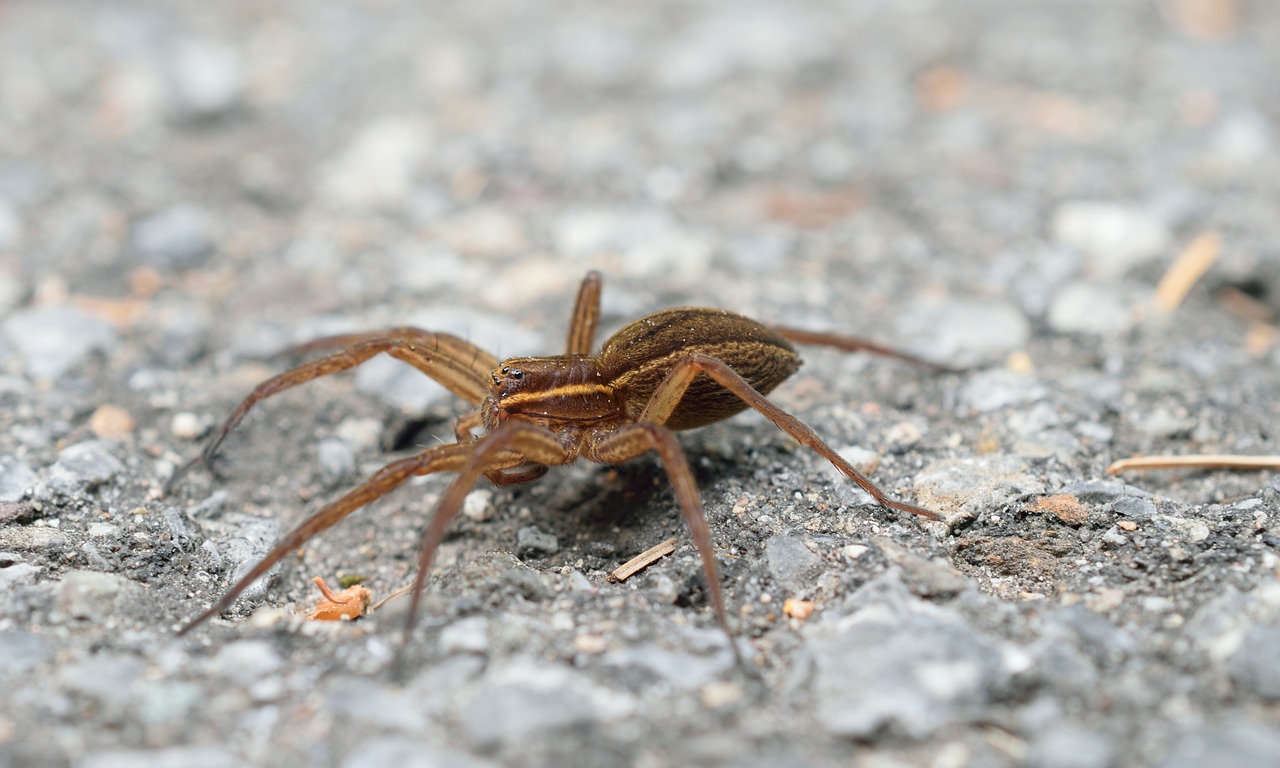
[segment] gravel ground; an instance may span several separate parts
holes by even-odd
[[[852,0],[808,3],[334,2],[7,0],[0,16],[0,767],[663,765],[1180,767],[1280,765],[1280,481],[1273,472],[1163,471],[1107,476],[1110,461],[1135,454],[1276,453],[1280,291],[1280,12],[1267,0]],[[661,470],[653,461],[564,467],[527,486],[477,489],[443,547],[399,681],[387,669],[401,639],[403,600],[352,624],[305,621],[317,597],[310,577],[358,577],[380,598],[411,579],[418,535],[448,477],[413,482],[310,543],[219,620],[174,636],[297,521],[393,458],[449,438],[462,404],[411,370],[381,359],[266,402],[230,439],[215,472],[196,470],[166,497],[161,486],[255,383],[290,364],[278,350],[327,333],[408,324],[457,333],[502,356],[559,352],[575,287],[588,268],[604,273],[607,331],[658,307],[720,305],[769,322],[869,336],[967,367],[957,374],[818,349],[774,397],[895,495],[942,512],[938,524],[872,506],[824,462],[752,413],[684,436],[712,527],[734,630],[751,670],[738,669],[710,611],[699,564]],[[1218,258],[1174,311],[1158,307],[1156,283],[1187,248]],[[605,581],[608,570],[672,535],[677,551],[623,585]]]

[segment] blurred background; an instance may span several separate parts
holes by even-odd
[[[778,322],[819,324],[885,336],[940,355],[997,359],[1025,344],[1033,328],[1108,336],[1127,331],[1156,280],[1194,237],[1210,230],[1222,238],[1210,288],[1232,287],[1276,309],[1280,14],[1265,0],[1178,0],[739,3],[439,2],[97,2],[8,0],[0,4],[0,301],[7,372],[57,378],[78,364],[70,349],[42,363],[43,347],[107,349],[123,334],[146,342],[130,365],[189,363],[212,351],[254,355],[336,328],[412,323],[461,332],[503,354],[554,351],[575,283],[589,267],[604,271],[609,317],[621,320],[663,303],[716,303]]]
[[[1257,471],[1107,475],[1111,460],[1135,454],[1275,453],[1280,278],[1280,5],[1273,0],[815,0],[808,2],[514,0],[0,0],[0,690],[0,764],[87,768],[270,765],[557,765],[976,765],[1084,768],[1278,764],[1280,483]],[[446,542],[405,687],[383,676],[401,624],[375,618],[331,632],[300,630],[295,608],[315,600],[309,576],[357,572],[383,594],[409,579],[422,520],[445,480],[431,477],[313,542],[235,617],[176,641],[172,633],[304,514],[408,448],[447,438],[459,402],[393,361],[371,360],[350,381],[336,376],[273,402],[227,442],[225,475],[195,471],[169,499],[158,488],[253,385],[285,366],[277,351],[325,334],[408,324],[457,333],[499,355],[559,353],[577,283],[589,268],[604,273],[604,332],[665,305],[720,305],[771,323],[862,335],[972,368],[951,375],[819,350],[776,397],[893,494],[946,513],[949,525],[922,523],[870,507],[823,463],[751,414],[685,437],[723,565],[731,623],[759,663],[760,680],[735,675],[695,582],[701,570],[657,468],[567,468],[526,487],[477,491]],[[625,586],[605,583],[607,570],[671,535],[681,549]],[[809,601],[805,619],[779,611],[795,597]]]

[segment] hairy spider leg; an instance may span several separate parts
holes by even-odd
[[[360,343],[389,338],[398,338],[406,340],[419,339],[434,352],[453,355],[458,361],[473,371],[477,378],[484,379],[498,362],[495,356],[480,348],[449,334],[429,331],[410,326],[402,326],[371,331],[332,335],[311,340],[287,349],[281,354],[289,356],[302,356],[312,352],[351,347]]]
[[[659,385],[637,419],[638,422],[664,423],[674,410],[697,375],[703,372],[798,441],[819,453],[841,472],[868,493],[882,506],[918,515],[935,520],[940,519],[937,514],[922,507],[892,499],[827,445],[810,427],[784,411],[763,396],[725,363],[717,358],[695,352],[682,359]]]
[[[717,621],[727,636],[736,662],[742,668],[743,662],[736,641],[729,624],[708,522],[687,457],[672,431],[661,424],[650,422],[642,422],[621,426],[615,431],[589,440],[586,448],[588,458],[606,464],[619,464],[648,452],[656,452],[672,486],[679,508],[700,556],[708,585],[708,592]]]
[[[186,624],[177,634],[184,634],[208,619],[228,609],[239,595],[290,553],[357,510],[369,504],[400,486],[411,477],[459,470],[466,466],[476,447],[474,443],[436,446],[424,452],[392,462],[377,471],[361,484],[338,499],[324,506],[290,531],[269,553],[230,588],[216,604]],[[490,467],[514,466],[523,461],[523,457],[509,453],[489,456]]]
[[[562,439],[549,429],[526,422],[512,420],[504,423],[487,436],[467,445],[466,459],[456,470],[456,475],[437,503],[420,543],[418,568],[413,583],[401,650],[392,666],[399,669],[404,648],[408,645],[420,605],[422,593],[436,554],[449,525],[461,509],[464,501],[482,475],[524,462],[536,463],[545,471],[547,466],[571,463],[577,456],[577,451],[566,447]],[[509,464],[506,457],[517,457],[519,462]]]
[[[177,470],[164,487],[166,495],[194,466],[210,463],[228,435],[257,403],[276,394],[318,378],[350,369],[382,353],[408,363],[473,405],[479,404],[487,392],[490,372],[497,363],[495,358],[471,344],[451,335],[403,328],[378,333],[331,337],[306,344],[301,349],[311,349],[340,344],[342,339],[362,339],[341,350],[285,371],[261,383],[238,405],[198,456]]]
[[[599,321],[602,280],[599,271],[591,271],[584,277],[578,292],[568,331],[567,355],[588,355],[592,352]]]
[[[788,340],[801,344],[815,346],[825,346],[847,352],[867,352],[908,362],[928,368],[937,372],[956,372],[962,369],[929,360],[897,349],[859,338],[787,327],[771,326],[772,330]]]

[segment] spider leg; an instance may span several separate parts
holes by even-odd
[[[528,463],[506,470],[492,470],[485,473],[486,478],[497,486],[526,483],[536,479],[545,474],[548,469],[546,465]],[[483,426],[483,417],[480,410],[476,409],[458,419],[454,426],[456,439],[458,443],[472,442],[484,436],[475,434],[474,430]]]
[[[641,422],[623,426],[587,444],[587,455],[592,460],[607,464],[617,464],[651,451],[657,453],[672,485],[680,510],[701,558],[708,585],[708,592],[717,621],[728,637],[735,659],[740,667],[744,665],[733,634],[729,626],[724,599],[707,520],[687,458],[671,430],[657,423]]]
[[[509,420],[487,436],[467,446],[469,450],[461,467],[456,468],[456,475],[439,500],[421,540],[418,568],[412,587],[412,594],[404,631],[404,642],[392,668],[400,668],[402,654],[411,636],[426,579],[449,524],[459,512],[465,499],[481,476],[492,471],[528,463],[542,466],[564,464],[574,460],[576,452],[567,449],[561,439],[550,430],[525,422]],[[518,456],[520,461],[510,462],[506,457]]]
[[[413,329],[395,329],[387,332],[330,338],[335,339],[361,339],[339,351],[287,370],[259,384],[236,408],[206,445],[200,455],[177,470],[164,487],[166,495],[194,466],[210,463],[227,436],[257,403],[269,397],[317,378],[350,369],[381,353],[385,353],[410,364],[460,397],[477,405],[486,394],[491,370],[497,364],[491,356],[468,343],[451,335],[430,333]],[[311,344],[329,344],[330,340],[322,339]]]
[[[581,284],[571,319],[568,336],[567,355],[587,355],[591,354],[599,320],[600,310],[600,298],[602,281],[599,271],[589,271]]]
[[[184,634],[208,619],[228,609],[240,594],[290,553],[357,510],[392,491],[411,477],[458,470],[467,465],[474,449],[474,444],[448,444],[434,447],[422,453],[390,463],[372,475],[363,483],[311,515],[287,534],[270,552],[231,587],[216,604],[186,624],[177,634]],[[487,468],[518,465],[524,458],[507,451],[486,453]]]
[[[473,370],[476,376],[486,378],[498,364],[497,358],[481,349],[448,334],[432,332],[408,326],[373,331],[334,335],[315,339],[284,350],[283,355],[294,357],[308,354],[312,352],[347,348],[363,342],[389,338],[397,338],[420,341],[436,350],[453,344],[453,356]]]
[[[804,345],[827,346],[847,352],[867,352],[904,361],[923,366],[938,372],[956,372],[962,369],[925,359],[909,353],[859,338],[785,327],[773,326],[772,330],[788,340]]]
[[[696,376],[706,374],[801,443],[819,453],[841,472],[868,493],[882,506],[922,516],[931,519],[940,519],[939,515],[922,507],[892,499],[832,449],[809,427],[768,400],[721,360],[695,351],[677,363],[655,390],[637,420],[641,422],[665,423]]]

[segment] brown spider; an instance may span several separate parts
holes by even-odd
[[[289,533],[215,604],[180,629],[181,634],[229,608],[238,596],[284,557],[339,521],[414,477],[442,472],[456,472],[423,533],[406,628],[406,640],[413,625],[426,578],[448,526],[481,475],[498,485],[530,482],[552,467],[582,459],[614,465],[652,451],[659,455],[702,561],[714,613],[737,655],[728,622],[709,530],[691,469],[673,432],[705,426],[752,407],[804,445],[812,448],[885,507],[938,520],[935,512],[890,498],[802,423],[763,397],[799,368],[800,358],[788,340],[852,351],[868,351],[941,368],[919,358],[854,338],[768,326],[720,309],[676,308],[655,312],[619,330],[592,356],[599,317],[601,277],[593,271],[582,282],[571,319],[566,355],[502,360],[454,336],[407,327],[322,338],[299,347],[296,351],[338,350],[261,382],[236,408],[196,459],[179,469],[165,487],[170,488],[195,465],[210,462],[229,433],[259,401],[322,376],[343,371],[383,353],[408,363],[476,407],[455,424],[456,443],[436,446],[388,464],[352,490],[308,517]]]

